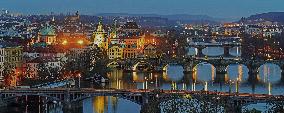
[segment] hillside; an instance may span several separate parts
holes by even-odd
[[[262,20],[260,19],[273,22],[278,22],[282,24],[284,24],[284,12],[268,12],[270,13],[265,13],[253,15],[245,19],[246,20],[254,21],[257,20]]]

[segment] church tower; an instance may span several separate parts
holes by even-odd
[[[110,38],[118,38],[117,35],[117,20],[114,20],[114,22],[112,26],[110,34]]]
[[[99,22],[96,30],[93,35],[94,40],[93,44],[98,46],[98,47],[107,49],[107,42],[106,38],[107,40],[106,36],[107,34],[106,32],[103,28],[102,17],[99,17]]]

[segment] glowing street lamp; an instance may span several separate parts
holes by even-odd
[[[79,72],[78,77],[79,77],[78,86],[80,89],[80,82],[81,74]]]
[[[78,44],[82,45],[84,43],[83,40],[81,40],[77,41]]]
[[[61,43],[64,45],[67,45],[68,41],[67,43],[67,40],[65,40]]]

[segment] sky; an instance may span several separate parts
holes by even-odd
[[[250,15],[261,13],[270,12],[284,12],[284,0],[0,0],[0,9],[5,9],[9,10],[13,12],[18,12],[26,14],[50,14],[50,12],[61,13],[72,13],[78,11],[83,14],[113,13],[120,13],[143,14],[160,14],[164,15],[173,14],[183,14],[202,15],[206,15],[214,17],[223,18],[235,18],[246,17]]]

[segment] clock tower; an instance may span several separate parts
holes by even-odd
[[[94,39],[94,40],[93,44],[96,45],[101,48],[106,48],[108,46],[107,41],[107,37],[106,39],[107,33],[103,28],[102,19],[102,17],[99,17],[99,22],[96,30],[93,35]]]

